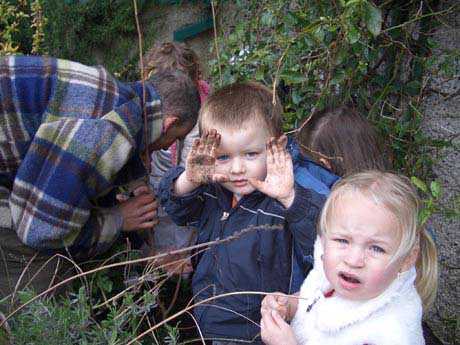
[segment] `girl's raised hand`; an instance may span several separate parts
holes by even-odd
[[[268,196],[278,200],[285,208],[289,208],[291,206],[295,196],[293,166],[291,156],[286,150],[287,138],[284,134],[278,139],[274,138],[270,138],[267,143],[267,174],[265,180],[261,181],[253,178],[249,178],[249,182],[257,189]]]
[[[260,323],[261,329],[261,337],[263,342],[267,345],[298,345],[296,338],[292,329],[275,310],[261,310],[262,318]]]

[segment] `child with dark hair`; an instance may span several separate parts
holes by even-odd
[[[196,302],[224,293],[242,293],[219,298],[195,308],[194,312],[201,331],[206,338],[214,338],[214,343],[227,344],[231,341],[244,340],[258,342],[261,296],[257,294],[247,294],[246,291],[289,291],[291,274],[292,243],[293,239],[304,252],[312,251],[315,223],[325,198],[294,183],[292,160],[285,147],[287,140],[282,131],[282,109],[279,99],[274,106],[272,91],[261,84],[249,82],[229,85],[217,91],[208,98],[200,110],[199,124],[202,137],[194,142],[184,167],[177,167],[166,174],[161,183],[160,196],[163,206],[177,224],[195,224],[198,229],[198,243],[205,243],[237,234],[244,229],[255,228],[227,243],[212,246],[199,255],[196,270],[193,275],[192,286]]]
[[[297,135],[297,140],[300,145],[302,153],[312,158],[339,176],[343,176],[357,172],[370,169],[387,170],[389,167],[389,162],[384,154],[384,150],[375,130],[368,120],[357,112],[355,108],[347,106],[341,106],[334,109],[327,109],[313,114],[305,123],[301,128]]]
[[[299,128],[296,137],[297,141],[290,141],[290,152],[293,158],[295,179],[302,186],[327,196],[333,184],[342,177],[353,173],[369,169],[388,170],[391,166],[381,141],[371,123],[351,106],[343,105],[333,109],[327,109],[313,113]],[[298,291],[302,283],[312,266],[314,258],[309,254],[302,253],[300,249],[294,244],[294,255],[292,287],[292,291]]]
[[[178,42],[165,42],[156,45],[146,54],[145,59],[146,70],[143,75],[147,78],[154,73],[160,73],[166,71],[181,71],[187,74],[195,84],[199,93],[201,103],[203,103],[209,93],[210,88],[206,81],[202,80],[202,73],[197,54],[187,44]],[[198,126],[195,126],[187,136],[175,142],[169,147],[152,153],[150,184],[157,193],[160,180],[169,169],[178,165],[184,166],[186,157],[192,145],[193,140],[199,137]],[[190,245],[196,239],[196,229],[186,226],[182,227],[176,225],[160,206],[159,211],[159,224],[155,230],[155,246],[154,250],[156,253],[169,251]],[[165,270],[173,274],[178,273],[188,274],[193,270],[188,252],[176,256],[169,256],[161,263],[165,265]]]

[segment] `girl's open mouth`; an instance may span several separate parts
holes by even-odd
[[[356,276],[345,272],[340,272],[339,275],[341,285],[346,289],[353,289],[359,286],[361,283],[360,279]]]

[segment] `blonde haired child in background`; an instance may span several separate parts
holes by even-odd
[[[422,305],[427,308],[435,297],[437,282],[437,259],[435,246],[431,238],[422,227],[418,226],[418,215],[420,203],[415,190],[408,179],[391,173],[368,171],[346,177],[335,185],[321,213],[319,228],[320,233],[315,245],[315,266],[306,279],[300,291],[300,298],[279,294],[268,295],[263,301],[261,310],[262,316],[261,325],[263,341],[269,345],[326,344],[372,344],[376,345],[405,344],[424,344],[422,328]],[[293,319],[290,326],[284,321]]]

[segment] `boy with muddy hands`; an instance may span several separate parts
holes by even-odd
[[[212,94],[200,109],[199,122],[202,137],[195,141],[188,156],[185,169],[180,167],[170,170],[163,179],[160,186],[161,202],[172,219],[179,225],[196,225],[198,229],[198,244],[232,236],[244,229],[257,228],[230,242],[210,246],[206,251],[197,254],[197,265],[192,281],[195,303],[211,297],[231,292],[242,292],[235,295],[219,297],[194,309],[195,315],[204,337],[214,339],[213,344],[228,344],[237,340],[249,340],[259,343],[260,304],[263,295],[243,293],[248,291],[269,292],[290,290],[292,243],[293,237],[308,252],[312,252],[316,219],[324,201],[323,197],[294,183],[292,160],[286,149],[286,138],[282,133],[281,103],[272,104],[272,91],[260,84],[250,82],[230,85]]]

